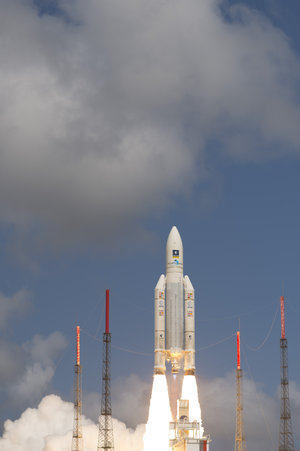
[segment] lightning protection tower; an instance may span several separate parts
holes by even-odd
[[[235,442],[235,446],[234,451],[246,451],[246,444],[243,432],[243,407],[242,384],[242,370],[240,364],[240,333],[241,332],[237,331],[237,358],[236,381],[236,423]]]
[[[281,316],[281,328],[280,351],[281,373],[281,393],[280,416],[279,446],[279,451],[294,451],[294,442],[292,430],[291,413],[290,409],[289,392],[288,367],[288,343],[285,337],[285,326],[284,303],[284,298],[282,295],[280,298]]]
[[[111,339],[111,335],[109,331],[109,290],[106,290],[106,316],[105,331],[103,335],[103,354],[102,377],[102,392],[101,409],[99,421],[99,430],[97,451],[114,451],[114,442],[112,420],[111,395],[110,380],[110,361]]]
[[[77,333],[77,338],[76,361],[75,367],[74,386],[74,423],[73,430],[72,447],[72,451],[83,451],[83,446],[82,425],[81,421],[82,411],[82,368],[80,362],[80,328],[78,325],[76,329]]]

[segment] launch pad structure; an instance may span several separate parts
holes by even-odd
[[[189,416],[189,401],[181,399],[177,401],[177,416],[176,421],[170,422],[169,431],[169,444],[173,451],[209,451],[210,436],[201,437],[201,426],[199,422],[195,421],[190,421]]]

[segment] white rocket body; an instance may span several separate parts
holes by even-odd
[[[165,361],[171,361],[172,373],[178,373],[182,365],[182,360],[184,356],[184,370],[185,374],[195,374],[195,329],[194,306],[194,290],[192,285],[188,276],[183,277],[183,249],[181,237],[176,227],[173,225],[168,238],[166,248],[166,277],[161,275],[155,289],[155,366],[154,368],[155,374],[165,374]]]

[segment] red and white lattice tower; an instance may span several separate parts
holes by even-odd
[[[284,302],[284,298],[282,295],[280,299],[281,315],[281,328],[280,351],[281,375],[281,393],[280,416],[279,446],[279,451],[294,451],[294,442],[292,428],[289,394],[288,364],[288,344],[287,340],[285,336],[285,325]]]
[[[236,421],[235,444],[235,451],[246,451],[246,444],[243,431],[243,404],[242,381],[242,371],[240,363],[240,333],[241,332],[237,331],[237,357],[236,380]]]
[[[82,368],[80,362],[80,328],[81,327],[77,326],[76,331],[77,332],[76,337],[77,337],[76,344],[76,362],[75,366],[74,387],[74,423],[73,430],[72,447],[72,451],[83,451],[83,447],[82,424],[81,420],[82,414]]]

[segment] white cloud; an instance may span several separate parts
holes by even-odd
[[[45,365],[50,365],[57,356],[67,345],[66,339],[61,332],[56,331],[52,333],[48,336],[44,338],[44,337],[40,335],[36,335],[28,342],[24,344],[24,348],[31,358],[32,362],[39,362]]]
[[[0,26],[2,37],[0,47],[2,70],[0,77],[0,221],[41,232],[60,245],[82,240],[106,243],[125,229],[140,229],[142,221],[148,214],[164,210],[179,195],[185,195],[205,172],[204,161],[206,139],[220,141],[220,147],[233,159],[256,159],[277,155],[281,145],[286,148],[299,148],[300,136],[299,127],[300,111],[298,97],[300,75],[298,58],[293,52],[285,35],[259,14],[239,5],[227,10],[231,22],[225,20],[220,11],[220,6],[227,7],[222,1],[196,0],[139,1],[128,0],[60,2],[72,20],[64,21],[62,17],[39,16],[29,1],[5,0],[0,5]]]
[[[24,351],[21,347],[14,343],[9,342],[3,339],[0,339],[0,359],[1,363],[0,368],[0,381],[2,390],[7,389],[7,385],[11,384],[24,372],[26,356]]]
[[[0,380],[1,384],[0,397],[2,390],[6,390],[8,384],[11,384],[17,380],[24,371],[25,366],[26,352],[18,344],[8,341],[4,338],[0,338],[0,359],[1,363],[0,368]],[[5,333],[8,330],[10,325],[13,321],[22,317],[32,308],[31,295],[27,290],[22,289],[10,296],[7,296],[0,292],[0,330]]]
[[[1,402],[8,410],[12,407],[22,408],[28,403],[32,404],[40,400],[42,395],[44,395],[54,375],[56,362],[58,358],[67,345],[66,340],[60,332],[55,332],[46,337],[36,335],[29,341],[21,345],[8,340],[4,338],[0,338],[0,380],[1,384],[0,393]],[[10,323],[17,318],[23,316],[33,307],[30,299],[31,295],[27,290],[23,289],[9,297],[0,292],[0,330],[6,332]],[[3,410],[1,413],[1,419],[3,419]]]
[[[27,406],[33,407],[40,401],[42,397],[52,389],[51,383],[55,373],[56,367],[67,345],[65,337],[59,332],[55,332],[45,337],[38,335],[34,336],[31,340],[22,345],[8,341],[4,339],[0,339],[0,401],[3,408],[0,410],[0,419],[1,423],[9,416],[15,417],[18,414]]]
[[[26,290],[22,289],[10,297],[7,296],[0,292],[0,329],[6,329],[8,325],[8,321],[24,315],[31,307],[30,297],[30,293]]]
[[[67,345],[65,338],[60,332],[54,332],[47,337],[43,337],[39,335],[34,336],[32,340],[24,344],[23,348],[25,352],[28,363],[23,373],[10,387],[10,398],[16,405],[21,406],[27,403],[34,403],[40,400],[42,395],[44,395],[54,375],[56,360],[61,354]]]

